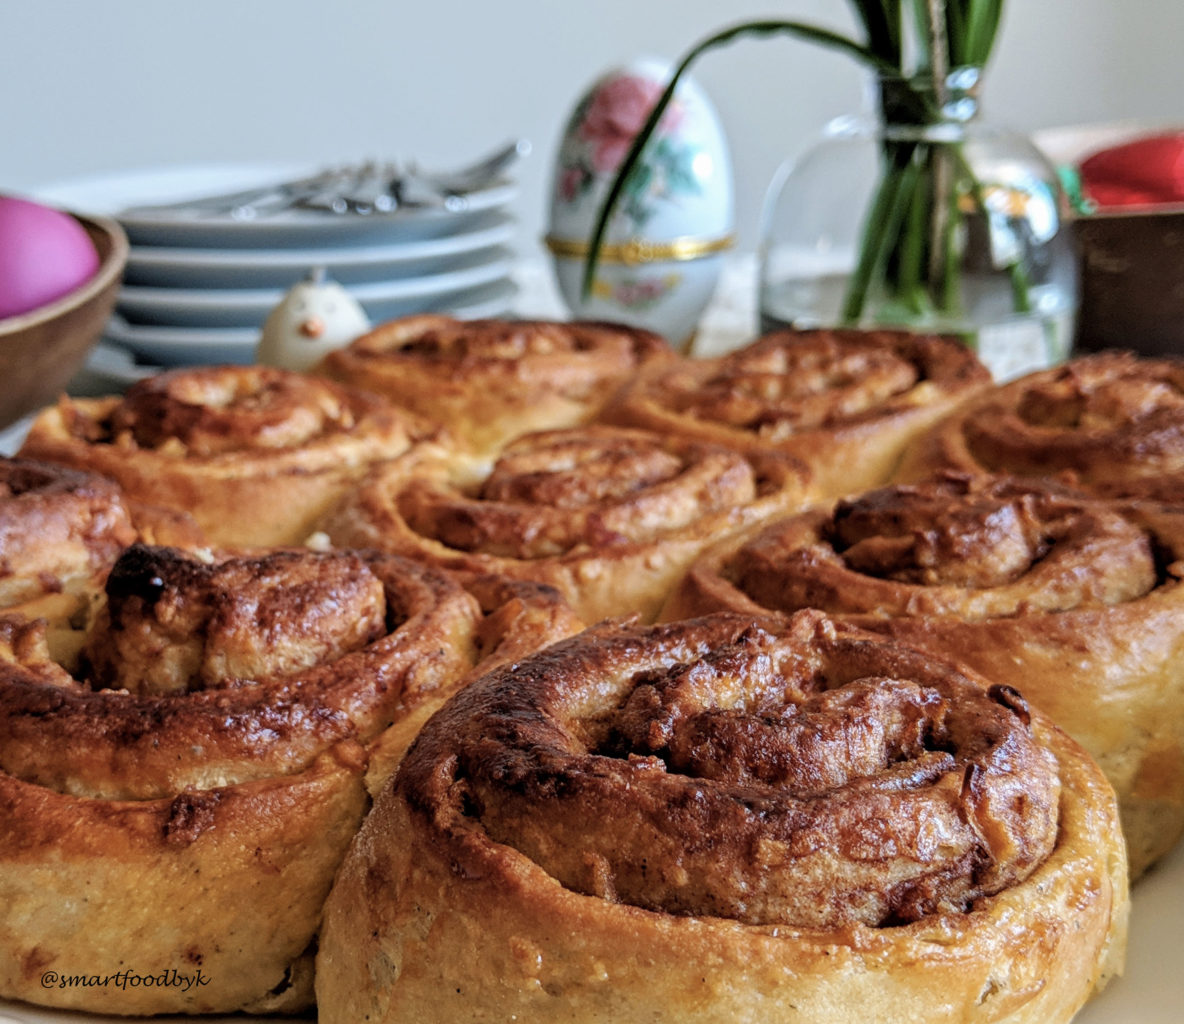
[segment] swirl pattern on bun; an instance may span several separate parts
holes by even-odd
[[[284,551],[246,557],[200,558],[171,549],[134,545],[115,563],[79,669],[69,673],[47,655],[41,623],[0,616],[0,995],[49,1005],[121,1014],[293,1011],[311,1004],[312,944],[333,874],[368,805],[368,788],[380,787],[424,719],[477,671],[513,659],[579,627],[555,594],[528,585],[486,580],[467,590],[445,574],[389,555]],[[143,975],[201,967],[208,981],[194,987],[40,987],[40,973],[114,975],[131,964]]]
[[[349,853],[327,908],[319,958],[318,1005],[325,1024],[349,1021],[553,1020],[670,1019],[717,1021],[778,1018],[793,1011],[812,1021],[925,1019],[1066,1022],[1121,959],[1126,915],[1126,868],[1112,791],[1086,754],[1008,687],[988,686],[905,645],[842,627],[813,611],[786,621],[724,614],[654,627],[604,624],[486,676],[458,695],[425,727]]]
[[[377,547],[451,569],[538,580],[557,587],[584,621],[636,612],[651,620],[686,566],[708,545],[754,522],[801,507],[811,494],[809,473],[795,459],[778,453],[746,454],[711,444],[601,424],[525,435],[501,450],[494,461],[426,448],[380,468],[321,525],[332,542],[343,547]]]
[[[1098,761],[1118,793],[1133,875],[1138,876],[1184,834],[1184,559],[1184,512],[1167,506],[1098,499],[1047,480],[948,473],[918,484],[891,486],[778,521],[704,557],[690,570],[661,615],[674,619],[723,609],[757,615],[816,607],[861,627],[900,639],[965,663],[986,677],[1015,687],[1085,746]]]
[[[853,493],[888,481],[909,441],[990,382],[990,373],[966,347],[954,339],[888,331],[820,330],[767,334],[734,353],[714,359],[688,360],[641,375],[619,392],[602,415],[608,421],[716,442],[746,450],[775,450],[790,453],[808,464],[824,497]]]
[[[184,514],[153,508],[127,499],[114,482],[92,473],[28,459],[0,458],[0,610],[48,621],[48,637],[55,659],[67,661],[73,658],[92,609],[100,597],[107,572],[123,551],[138,540],[199,546],[203,540],[200,530]]]
[[[390,321],[326,356],[315,370],[350,385],[371,390],[445,427],[456,439],[480,451],[494,450],[523,433],[578,425],[591,419],[618,388],[646,366],[674,362],[677,354],[665,340],[644,329],[603,322],[480,319],[464,321],[437,314],[423,314]]]
[[[271,367],[178,368],[135,383],[122,397],[64,399],[36,416],[21,450],[23,455],[92,470],[117,481],[130,497],[190,512],[212,543],[229,546],[269,546],[304,542],[315,520],[373,463],[397,456],[431,433],[426,424],[370,395],[326,381]]]
[[[1103,496],[1137,498],[1178,503],[1184,500],[1184,360],[1173,358],[1140,358],[1131,353],[1109,351],[1077,357],[1066,364],[1031,374],[995,388],[953,413],[917,443],[899,470],[898,480],[917,480],[944,468],[979,473],[1057,476],[1078,487]]]

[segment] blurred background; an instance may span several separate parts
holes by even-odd
[[[565,119],[580,93],[605,69],[642,54],[673,59],[699,38],[730,22],[753,17],[802,18],[847,31],[853,22],[845,0],[788,0],[779,4],[722,4],[709,0],[601,0],[593,5],[539,0],[411,3],[394,0],[210,0],[184,4],[142,0],[8,0],[0,5],[4,58],[0,63],[0,190],[21,191],[77,176],[200,161],[414,159],[428,166],[459,163],[516,135],[530,139],[534,152],[518,169],[519,248],[529,254],[544,231],[552,162]],[[1184,5],[1178,0],[1011,1],[984,89],[986,118],[1025,131],[1081,122],[1179,117],[1184,91],[1179,44],[1184,35]],[[732,150],[736,179],[736,226],[741,249],[754,247],[762,195],[779,162],[801,151],[831,117],[861,108],[866,74],[845,57],[788,39],[742,41],[706,56],[693,72],[720,112]]]

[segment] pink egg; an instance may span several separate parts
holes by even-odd
[[[99,270],[100,260],[91,239],[78,221],[64,212],[22,199],[0,196],[0,318],[18,315],[40,308],[67,294],[89,280]]]

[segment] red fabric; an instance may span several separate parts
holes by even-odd
[[[1184,131],[1143,137],[1096,152],[1081,162],[1079,169],[1084,194],[1101,206],[1146,205],[1184,203]]]

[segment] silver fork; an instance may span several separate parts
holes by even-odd
[[[518,138],[468,166],[449,171],[425,172],[412,163],[402,171],[393,163],[370,160],[358,165],[332,167],[296,180],[167,203],[137,205],[120,211],[125,215],[166,214],[192,214],[202,216],[229,216],[237,220],[252,220],[294,208],[310,209],[337,214],[391,212],[399,206],[440,206],[454,211],[467,206],[467,194],[486,186],[532,149],[528,141]]]
[[[527,139],[515,139],[477,162],[458,169],[434,172],[421,170],[413,162],[407,169],[406,174],[446,194],[460,194],[473,191],[490,183],[516,162],[530,154],[532,146]]]

